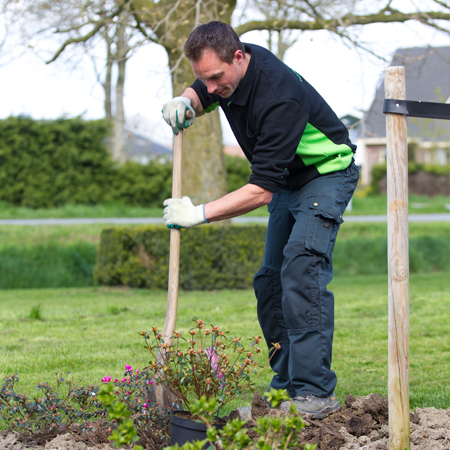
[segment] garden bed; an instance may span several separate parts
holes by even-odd
[[[339,411],[322,420],[307,420],[307,424],[301,435],[303,443],[310,443],[317,444],[317,450],[389,450],[388,402],[386,397],[382,397],[378,394],[371,394],[367,396],[355,398],[350,394]],[[431,408],[417,408],[415,413],[411,413],[411,450],[450,450],[450,409],[439,409]],[[61,434],[51,439],[44,445],[38,445],[38,441],[30,435],[20,435],[4,431],[0,432],[0,448],[6,450],[23,450],[31,448],[38,450],[86,450],[90,448],[109,450],[113,448],[110,444],[105,443],[105,436],[103,432],[89,435],[88,445],[78,437],[74,437],[65,430],[61,430]],[[252,403],[251,416],[247,422],[246,426],[252,429],[257,418],[268,414],[273,415],[274,411],[269,409],[259,395],[255,395]],[[161,450],[168,445],[167,442],[150,442],[147,435],[147,443],[144,438],[139,443],[149,450]],[[234,410],[229,417],[237,417],[240,413]]]

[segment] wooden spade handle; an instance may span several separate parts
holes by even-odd
[[[171,345],[173,336],[175,331],[178,300],[179,274],[180,252],[180,229],[174,228],[170,228],[170,235],[169,271],[168,290],[168,296],[165,323],[164,324],[163,335],[166,342]],[[181,198],[182,176],[183,143],[184,135],[184,130],[180,129],[174,140],[173,163],[173,171],[172,198]]]

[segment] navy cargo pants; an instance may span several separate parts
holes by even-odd
[[[271,366],[275,374],[269,386],[277,389],[287,389],[291,397],[310,394],[320,397],[329,397],[335,388],[337,380],[335,373],[331,370],[332,348],[334,325],[334,294],[326,289],[333,276],[332,254],[344,211],[352,196],[359,178],[359,167],[352,163],[347,169],[324,175],[311,181],[299,190],[278,190],[268,206],[270,212],[263,265],[254,278],[258,317],[267,345],[271,348],[273,343],[281,343],[281,349],[276,351],[271,361]]]

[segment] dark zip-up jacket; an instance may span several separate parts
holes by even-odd
[[[251,44],[245,44],[246,51],[252,55],[242,82],[231,98],[223,98],[214,94],[209,94],[204,83],[197,79],[191,87],[196,91],[205,111],[209,112],[221,106],[240,145],[251,165],[252,172],[249,182],[274,192],[280,187],[287,189],[298,189],[311,180],[323,174],[344,169],[350,165],[356,146],[349,141],[348,130],[325,101],[309,83],[263,47]]]

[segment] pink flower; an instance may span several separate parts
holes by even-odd
[[[131,372],[133,368],[129,365],[127,364],[126,363],[125,368],[127,372]]]
[[[139,374],[139,370],[137,369],[135,370],[136,374]]]
[[[212,346],[205,349],[205,353],[206,353],[208,358],[210,361],[211,367],[216,374],[217,378],[223,378],[223,374],[220,370],[220,359],[218,355],[217,354],[215,347]]]
[[[127,378],[125,377],[123,377],[122,380],[122,382],[127,382]]]
[[[148,385],[152,385],[154,382],[155,381],[151,380],[148,382]]]
[[[149,408],[149,405],[146,403],[143,404],[144,408]]]
[[[105,382],[109,382],[111,381],[111,377],[109,376],[105,376],[105,377],[101,379],[101,381],[107,383]]]

